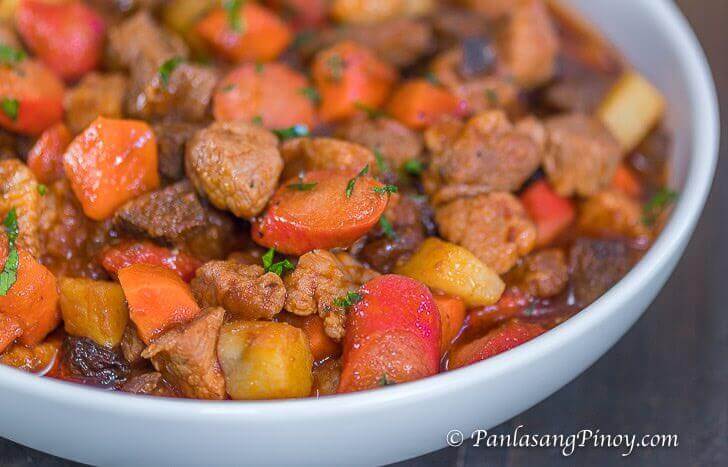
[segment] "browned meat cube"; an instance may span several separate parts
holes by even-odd
[[[168,179],[177,181],[185,177],[184,167],[184,159],[186,144],[194,133],[202,128],[200,125],[192,123],[167,121],[158,123],[153,126],[158,145],[158,168],[160,175]]]
[[[563,291],[568,281],[568,268],[566,262],[566,256],[562,250],[553,248],[532,253],[525,257],[522,262],[509,272],[508,282],[514,284],[521,290],[532,296],[545,298],[554,296]]]
[[[131,366],[138,366],[144,361],[142,354],[145,348],[144,342],[139,337],[135,325],[128,323],[123,333],[120,346],[125,359]]]
[[[265,273],[263,267],[256,265],[245,265],[230,260],[226,261],[212,261],[205,264],[196,271],[196,277],[190,282],[193,293],[198,303],[203,307],[220,306],[237,318],[246,320],[271,319],[283,309],[286,293],[283,282],[279,276],[271,272]]]
[[[164,379],[161,373],[157,372],[149,372],[132,377],[122,386],[121,390],[128,393],[139,395],[145,395],[163,397],[179,397]]]
[[[622,240],[602,240],[582,237],[577,239],[571,249],[569,255],[571,278],[574,296],[578,305],[585,306],[592,303],[621,279],[629,270],[633,262],[629,248]]]
[[[285,142],[280,149],[284,162],[283,180],[287,180],[308,171],[319,170],[350,170],[356,173],[368,164],[373,172],[377,170],[374,152],[365,147],[355,143],[332,138],[310,138],[306,137],[293,139]]]
[[[647,244],[651,235],[650,229],[646,226],[643,220],[643,211],[640,203],[618,190],[611,189],[600,192],[589,198],[580,205],[578,219],[578,226],[580,230],[591,236],[606,237],[619,237],[633,239],[640,243]]]
[[[190,322],[166,332],[156,339],[142,354],[144,358],[151,359],[153,365],[172,385],[187,397],[203,399],[225,399],[225,381],[217,359],[216,351],[219,332],[223,322],[225,311],[219,307],[205,310],[204,314]]]
[[[83,77],[77,85],[66,92],[64,99],[64,106],[66,113],[65,120],[72,133],[76,134],[81,132],[95,119],[99,116],[114,118],[122,118],[123,102],[127,86],[127,80],[123,75],[115,73],[103,73],[91,72]]]

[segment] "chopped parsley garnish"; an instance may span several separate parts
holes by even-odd
[[[292,45],[292,49],[298,49],[311,41],[315,36],[314,31],[306,30],[308,31],[303,31],[297,34]]]
[[[0,65],[8,65],[12,66],[22,61],[26,58],[26,54],[24,51],[8,46],[9,45],[0,44]]]
[[[171,75],[174,71],[184,60],[182,57],[176,56],[165,61],[159,68],[158,73],[163,84],[165,88],[169,85],[169,80]]]
[[[353,192],[357,179],[367,174],[369,170],[369,165],[367,164],[356,176],[348,181],[347,186],[345,192],[347,198],[350,198]]]
[[[16,121],[18,117],[19,107],[19,102],[17,99],[4,97],[0,102],[0,107],[5,115],[12,120]]]
[[[438,78],[433,72],[430,71],[425,74],[425,79],[431,84],[436,86],[440,86],[441,84],[440,80]]]
[[[45,196],[47,193],[47,186],[44,184],[39,184],[37,185],[37,189],[38,193],[42,196]]]
[[[251,123],[258,125],[262,125],[263,124],[263,120],[262,116],[258,115],[256,115],[251,119]]]
[[[386,112],[380,109],[374,108],[360,102],[356,102],[355,105],[356,108],[366,113],[368,118],[374,120],[383,117],[387,116]]]
[[[388,194],[395,193],[398,191],[398,187],[395,185],[383,185],[385,186],[378,187],[374,187],[373,190],[374,192],[379,194],[383,194],[387,193]]]
[[[309,135],[309,130],[307,126],[303,124],[299,124],[288,128],[272,130],[282,141],[294,138],[301,137]]]
[[[241,16],[241,10],[245,3],[245,0],[226,0],[223,5],[223,7],[227,14],[228,24],[231,30],[237,33],[241,33],[244,32],[244,25]]]
[[[350,307],[354,305],[362,300],[362,296],[355,292],[348,292],[345,297],[337,298],[333,300],[333,304],[339,307],[345,308]]]
[[[394,385],[397,383],[389,379],[386,373],[384,373],[380,378],[378,381],[379,386],[385,386]]]
[[[289,189],[299,191],[309,191],[316,187],[317,186],[317,182],[305,183],[301,181],[301,182],[290,184],[286,187]]]
[[[643,212],[643,224],[650,226],[654,224],[661,213],[676,200],[678,193],[667,188],[663,188],[653,195],[653,197],[644,205]]]
[[[8,238],[8,255],[0,275],[0,296],[5,296],[17,279],[17,274],[19,263],[19,258],[17,248],[15,244],[19,232],[17,220],[17,214],[15,208],[12,208],[5,217],[3,224],[5,230]]]
[[[374,152],[373,150],[376,159],[377,167],[379,171],[379,172],[383,174],[389,172],[390,170],[389,166],[387,162],[380,151],[375,149]]]
[[[346,65],[342,57],[338,54],[333,54],[328,58],[326,62],[326,66],[328,67],[330,79],[334,81],[338,81],[343,78],[344,70]]]
[[[236,85],[231,83],[225,86],[220,90],[223,92],[229,92],[235,89],[236,87]]]
[[[317,89],[313,87],[305,87],[300,90],[301,94],[315,104],[317,104],[321,101],[321,97]]]
[[[390,239],[395,240],[397,236],[390,221],[383,216],[379,219],[379,224],[384,234]]]
[[[405,162],[402,167],[405,172],[409,174],[414,176],[418,176],[422,174],[424,168],[422,162],[416,159],[412,159]]]
[[[256,62],[255,65],[255,69],[256,73],[260,74],[264,72],[265,66],[262,62]]]
[[[499,101],[499,99],[498,95],[494,89],[489,88],[485,90],[486,99],[487,97],[489,104],[493,106],[497,106]]]
[[[276,253],[274,248],[270,248],[262,257],[262,261],[265,273],[272,272],[279,276],[288,271],[292,271],[295,267],[292,262],[287,259],[278,262],[274,262],[275,253]]]

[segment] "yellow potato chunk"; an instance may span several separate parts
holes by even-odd
[[[433,289],[438,289],[448,294],[457,296],[463,299],[469,307],[490,305],[498,301],[504,290],[505,284],[497,274],[466,249],[451,243],[433,237],[425,240],[420,247],[406,263],[396,268],[395,273],[413,278],[422,282]]]
[[[663,116],[665,109],[665,100],[663,94],[641,75],[634,71],[627,71],[615,84],[601,103],[597,111],[597,116],[619,142],[625,153],[634,149],[647,135],[655,126]]]
[[[308,340],[303,331],[286,323],[255,321],[238,321],[227,322],[221,329],[217,348],[218,358],[224,374],[227,392],[231,398],[239,400],[293,398],[310,396],[313,382],[312,370],[313,359]]]
[[[195,54],[203,54],[205,47],[194,27],[205,14],[219,3],[214,0],[174,0],[166,2],[162,12],[162,20],[164,25],[184,38],[187,43]]]
[[[380,22],[406,16],[420,16],[428,14],[434,10],[435,4],[434,0],[334,0],[331,7],[331,15],[338,21],[345,23],[373,23]]]
[[[129,316],[127,307],[121,286],[117,283],[78,278],[62,278],[59,283],[60,293],[60,305],[66,332],[72,335],[90,338],[98,344],[107,347],[113,347],[120,344]]]

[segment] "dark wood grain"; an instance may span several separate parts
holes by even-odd
[[[565,460],[556,449],[497,449],[475,448],[446,449],[400,464],[401,467],[419,467],[441,465],[476,467],[488,465],[507,466],[577,465],[604,466],[619,464],[661,466],[728,466],[728,308],[728,221],[725,213],[728,209],[728,152],[728,126],[723,125],[721,159],[716,180],[705,212],[684,257],[667,285],[643,317],[613,349],[584,374],[551,397],[530,410],[497,428],[495,432],[510,433],[517,425],[524,425],[530,433],[572,433],[584,428],[599,429],[604,433],[679,433],[679,448],[636,451],[631,457],[622,458],[619,451],[600,449],[584,449]],[[680,5],[696,31],[709,57],[719,91],[728,89],[728,57],[727,38],[728,0],[679,0]],[[78,465],[0,439],[0,466],[63,466]],[[721,95],[721,114],[728,118],[728,93]]]

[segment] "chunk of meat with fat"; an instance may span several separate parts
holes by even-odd
[[[77,85],[67,91],[64,97],[65,120],[73,135],[81,132],[99,116],[111,118],[121,118],[123,113],[123,101],[128,83],[126,77],[117,73],[105,73],[91,72],[83,77]]]
[[[610,185],[622,156],[619,144],[604,126],[595,118],[582,114],[575,113],[551,117],[544,122],[547,132],[543,165],[552,187],[562,196],[570,196],[576,194],[582,196],[590,196]]]
[[[639,203],[621,191],[614,189],[608,189],[590,197],[580,205],[577,225],[580,230],[590,235],[602,237],[620,237],[632,239],[645,244],[649,241],[651,234],[650,230],[643,221],[643,211]]]
[[[390,170],[395,171],[401,168],[407,161],[420,159],[424,146],[423,139],[421,135],[393,119],[384,117],[371,119],[365,116],[361,116],[350,120],[338,128],[336,134],[343,139],[357,143],[381,154],[388,165]]]
[[[124,392],[139,395],[145,395],[161,397],[179,397],[164,379],[161,373],[157,372],[148,372],[130,378],[120,389]]]
[[[447,240],[464,247],[499,274],[505,273],[513,267],[519,258],[529,253],[535,246],[537,232],[535,226],[528,216],[519,200],[509,193],[497,192],[469,198],[460,198],[436,209],[435,217],[441,235]]]
[[[239,319],[251,320],[262,319],[271,319],[282,310],[285,302],[286,292],[283,282],[279,276],[272,272],[266,273],[263,268],[257,265],[245,265],[229,260],[227,261],[212,261],[205,264],[196,271],[196,276],[191,283],[191,289],[198,303],[204,307],[220,306],[232,315]]]
[[[361,145],[347,141],[331,138],[306,138],[293,139],[285,142],[280,149],[285,165],[283,173],[283,179],[289,179],[306,172],[317,170],[349,170],[357,172],[368,164],[371,171],[376,172],[375,156],[372,151]]]
[[[464,124],[451,120],[430,127],[426,133],[426,143],[432,154],[432,158],[423,180],[424,185],[434,204],[446,202],[460,196],[499,191],[516,191],[539,167],[542,157],[542,153],[537,142],[532,136],[534,123],[531,119],[513,126],[502,111],[489,111],[478,115]]]
[[[315,250],[300,256],[296,269],[284,278],[287,294],[285,305],[285,310],[295,314],[305,316],[317,313],[324,319],[325,334],[338,341],[344,336],[345,329],[346,309],[334,303],[336,299],[345,298],[348,292],[354,292],[362,283],[354,280],[371,277],[372,273],[362,274],[351,274],[353,259],[345,258],[347,265],[329,251],[321,250]]]
[[[115,215],[116,224],[124,229],[137,234],[141,233],[150,237],[161,239],[171,242],[179,241],[186,232],[205,226],[206,217],[204,209],[189,181],[183,181],[158,190],[144,194],[128,202],[119,208]]]
[[[167,179],[176,181],[185,178],[184,164],[186,144],[196,131],[200,130],[203,127],[197,123],[165,121],[153,125],[153,129],[157,139],[158,147],[158,169],[161,176]]]
[[[135,325],[131,323],[128,323],[124,331],[120,345],[123,356],[128,363],[133,366],[138,366],[144,361],[142,354],[146,346],[139,336],[136,329]]]
[[[41,197],[38,190],[38,182],[30,169],[18,159],[8,159],[0,161],[0,215],[3,220],[14,207],[16,211],[19,232],[17,241],[18,245],[26,249],[33,257],[38,258],[43,251],[43,246],[40,242],[39,233],[39,225],[41,213]]]
[[[153,366],[176,388],[188,397],[202,399],[225,399],[225,381],[217,359],[216,351],[219,332],[223,322],[225,312],[220,307],[204,310],[203,315],[190,322],[168,331],[157,338],[142,354],[144,358],[151,359]]]
[[[566,287],[568,280],[568,270],[565,253],[561,249],[552,248],[532,253],[525,257],[522,262],[509,272],[508,282],[515,284],[518,289],[532,296],[545,298],[557,295]]]
[[[229,210],[238,217],[251,218],[261,212],[274,192],[283,167],[283,161],[278,149],[278,140],[274,134],[260,127],[242,122],[215,122],[206,128],[197,132],[187,143],[185,163],[187,174],[197,190],[209,199],[211,203],[220,209]]]
[[[622,240],[605,240],[580,237],[574,243],[569,252],[571,279],[574,297],[578,305],[583,306],[589,305],[602,295],[621,279],[631,268],[633,260],[629,247]]]

